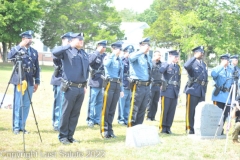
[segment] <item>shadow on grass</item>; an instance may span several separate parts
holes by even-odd
[[[8,128],[0,127],[0,131],[4,131],[9,130]]]
[[[78,126],[77,125],[76,130],[84,130],[89,129],[96,130],[100,130],[100,125],[94,125],[94,127],[91,127],[93,128],[86,126],[88,125],[80,125],[82,126]],[[113,129],[120,129],[118,128],[122,129],[120,128],[126,129],[127,127],[128,126],[124,126],[115,124],[113,125]]]
[[[84,140],[84,142],[89,143],[93,142],[96,143],[102,143],[100,144],[105,143],[103,144],[108,143],[112,143],[121,142],[125,142],[125,140],[126,136],[124,135],[120,135],[114,134],[118,137],[114,138],[104,139],[100,136],[100,132],[99,134],[99,138],[95,138],[87,140]]]
[[[159,137],[167,137],[176,136],[174,137],[179,136],[187,136],[187,134],[185,133],[175,133],[169,134],[159,133],[159,135],[158,133]]]

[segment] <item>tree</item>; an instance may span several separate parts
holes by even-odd
[[[157,20],[158,16],[158,12],[156,8],[155,8],[158,4],[160,2],[155,0],[150,6],[150,8],[145,10],[145,11],[137,16],[137,20],[141,22],[145,22],[149,25],[153,25],[151,24],[153,23]]]
[[[171,1],[160,0],[162,1],[155,0],[156,5],[152,9],[158,13],[158,17],[150,27],[150,29],[145,30],[145,35],[151,36],[158,46],[169,46],[180,49],[183,53],[191,54],[191,49],[199,45],[205,45],[206,57],[208,57],[210,53],[214,53],[221,54],[228,52],[232,53],[236,53],[240,51],[240,46],[239,39],[238,35],[240,34],[240,13],[239,4],[234,0],[226,2],[225,0],[220,2],[216,0],[208,1],[209,0],[191,1],[177,1],[169,0]]]
[[[122,18],[120,19],[124,22],[134,22],[139,21],[137,19],[138,15],[134,10],[130,9],[128,9],[124,8],[124,9],[118,12],[120,17]]]
[[[9,44],[9,48],[11,48],[11,44],[19,42],[20,39],[19,34],[24,31],[28,30],[32,30],[36,32],[38,31],[39,21],[43,15],[42,2],[44,1],[32,0],[1,0],[0,5],[0,42],[2,42],[3,48],[3,52],[2,57],[3,61],[7,61],[7,44]]]
[[[53,47],[57,44],[60,44],[60,37],[63,33],[71,31],[74,32],[84,32],[85,36],[85,43],[93,42],[101,39],[105,39],[111,42],[123,38],[123,33],[119,30],[120,22],[121,24],[121,19],[118,14],[115,8],[110,6],[112,0],[80,0],[82,1],[76,0],[53,0],[47,8],[47,12],[45,17],[43,25],[41,38],[46,46]]]
[[[174,40],[178,38],[178,36],[172,34],[171,31],[171,20],[170,18],[172,13],[175,12],[185,13],[186,11],[194,9],[198,2],[197,0],[188,1],[184,0],[177,0],[179,1],[171,0],[154,0],[153,4],[150,7],[149,11],[150,11],[155,14],[153,14],[152,18],[149,22],[146,20],[150,26],[150,28],[145,30],[144,34],[147,36],[150,36],[153,41],[155,41],[156,46],[160,47],[164,47],[179,46],[179,43]]]

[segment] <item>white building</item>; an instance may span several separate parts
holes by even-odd
[[[146,22],[122,22],[120,28],[124,33],[124,41],[125,43],[134,45],[134,46],[136,49],[139,48],[139,42],[143,37],[144,29],[146,29],[150,27]]]

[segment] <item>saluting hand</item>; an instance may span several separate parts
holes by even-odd
[[[28,44],[30,40],[26,38],[23,38],[19,45],[21,47],[26,47]]]
[[[113,54],[115,54],[115,56],[119,56],[120,52],[120,49],[115,49],[114,51],[113,49]]]
[[[196,52],[194,55],[195,58],[198,59],[201,57],[201,53],[200,52]]]
[[[70,43],[70,45],[72,48],[76,48],[77,46],[78,40],[77,39],[73,39]]]
[[[98,46],[97,49],[98,52],[101,52],[103,48],[103,46]]]
[[[148,53],[149,49],[150,49],[149,45],[145,44],[146,45],[141,45],[140,50],[142,52],[145,54]]]
[[[221,63],[222,66],[226,67],[228,64],[228,60],[222,60]]]

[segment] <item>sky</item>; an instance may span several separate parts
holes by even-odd
[[[143,12],[144,10],[149,8],[153,1],[154,0],[113,0],[113,4],[114,4],[117,10],[121,10],[125,8],[134,10],[135,11],[139,13]]]

